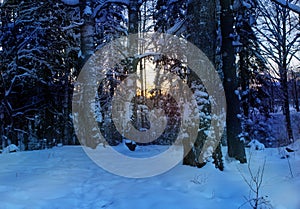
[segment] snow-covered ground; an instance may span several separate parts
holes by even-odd
[[[137,179],[121,177],[107,172],[100,168],[88,157],[80,146],[65,146],[41,151],[19,152],[7,154],[0,154],[0,209],[96,209],[100,208],[121,209],[147,209],[151,208],[172,209],[224,209],[251,208],[249,204],[244,204],[249,196],[249,187],[243,178],[250,180],[247,164],[242,165],[235,161],[225,160],[225,168],[223,172],[216,170],[211,162],[201,169],[179,165],[165,173],[154,177]],[[248,156],[252,156],[250,165],[254,174],[256,169],[263,165],[264,159],[266,159],[265,171],[260,195],[265,197],[275,209],[300,209],[300,204],[300,142],[291,148],[298,150],[287,159],[280,159],[284,150],[269,148],[259,151],[247,149]],[[136,150],[130,155],[147,156],[165,150],[164,146],[148,146]],[[126,153],[126,148],[121,145],[117,149]],[[289,162],[292,170],[292,178],[289,166]],[[102,146],[97,149],[106,149]]]

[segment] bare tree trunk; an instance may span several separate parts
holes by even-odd
[[[235,64],[235,56],[234,49],[232,43],[231,34],[233,34],[233,27],[234,19],[233,14],[231,10],[231,0],[221,0],[221,6],[222,10],[221,19],[222,41],[222,51],[223,63],[224,83],[224,87],[227,104],[227,113],[226,120],[228,152],[229,157],[233,157],[238,160],[242,163],[246,163],[246,157],[244,145],[244,142],[240,140],[239,136],[242,131],[241,126],[241,122],[238,116],[240,113],[240,102],[235,92],[238,88],[238,79]]]
[[[287,139],[285,143],[288,144],[292,142],[293,142],[293,134],[291,124],[291,120],[289,102],[288,85],[287,77],[287,73],[286,68],[285,70],[283,66],[281,70],[281,80],[280,78],[282,93],[283,91],[283,110],[285,117],[286,126],[288,139]]]
[[[280,78],[281,83],[281,87],[283,94],[283,110],[285,117],[286,126],[288,139],[286,140],[286,144],[293,142],[293,133],[291,123],[291,119],[289,101],[288,85],[287,76],[287,70],[282,67],[281,72],[281,80]]]
[[[298,94],[297,81],[297,77],[293,71],[292,70],[293,85],[294,96],[295,104],[295,108],[297,112],[300,112],[299,105],[299,101],[298,96],[299,98]]]
[[[280,83],[283,96],[282,102],[283,102],[282,106],[285,117],[285,123],[287,131],[287,138],[285,144],[293,143],[293,131],[291,125],[291,119],[289,103],[288,80],[288,69],[294,57],[296,57],[296,53],[300,50],[298,45],[300,36],[296,34],[298,34],[299,19],[297,14],[296,16],[294,12],[291,12],[291,7],[290,1],[284,1],[285,5],[276,0],[270,0],[277,4],[271,4],[269,8],[264,6],[270,2],[270,1],[261,0],[259,9],[262,15],[258,22],[260,22],[261,25],[257,31],[260,35],[260,44],[262,48],[265,52],[268,58],[277,64],[277,69],[274,68],[274,70],[279,70]]]

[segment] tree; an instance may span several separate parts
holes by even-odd
[[[226,127],[227,133],[227,137],[228,153],[229,157],[233,157],[238,160],[242,163],[246,163],[246,158],[244,146],[244,142],[240,138],[240,134],[242,133],[241,122],[239,118],[240,112],[240,102],[236,92],[239,86],[239,81],[237,75],[237,70],[235,64],[235,54],[234,47],[232,43],[232,36],[234,33],[233,24],[234,26],[234,18],[233,13],[231,9],[232,1],[230,0],[220,0],[222,12],[221,15],[222,48],[221,49],[222,53],[223,67],[224,79],[223,81],[227,104]]]
[[[167,33],[179,36],[185,36],[186,34],[185,29],[186,31],[186,26],[184,23],[186,22],[187,6],[187,1],[183,0],[174,1],[168,0],[158,0],[156,4],[156,9],[153,15],[154,23],[154,29],[156,32]]]
[[[264,142],[270,139],[270,131],[266,122],[270,116],[269,114],[270,110],[270,96],[269,89],[271,77],[267,69],[266,62],[261,53],[257,37],[253,29],[256,23],[257,15],[257,0],[250,0],[248,1],[235,1],[233,8],[235,16],[235,32],[232,36],[233,38],[233,44],[236,50],[239,81],[240,86],[237,92],[241,103],[241,110],[242,136],[246,142],[248,142],[254,139]]]
[[[1,39],[2,50],[1,55],[4,61],[1,67],[1,73],[3,80],[3,87],[4,95],[1,99],[1,103],[4,107],[5,126],[3,134],[14,143],[19,145],[24,144],[26,149],[32,149],[39,148],[44,138],[49,142],[54,138],[67,144],[72,137],[72,127],[70,123],[69,112],[70,106],[71,76],[70,72],[74,65],[74,50],[76,47],[74,36],[71,36],[63,27],[73,21],[66,14],[66,10],[61,3],[50,1],[45,2],[41,1],[28,2],[8,1],[1,5],[2,28]],[[48,125],[53,122],[53,126]]]
[[[300,39],[299,31],[300,27],[297,14],[285,7],[272,1],[264,0],[259,5],[259,24],[256,28],[256,31],[259,37],[261,47],[264,55],[268,61],[273,74],[275,74],[275,79],[279,78],[280,85],[282,93],[282,105],[285,116],[287,132],[287,137],[286,144],[293,142],[293,133],[291,125],[291,121],[289,101],[288,82],[288,72],[293,59],[298,59],[296,55],[299,49]],[[293,1],[288,1],[288,2],[297,4],[297,0]]]
[[[217,27],[217,2],[215,1],[197,2],[199,1],[190,1],[187,7],[187,12],[188,16],[187,21],[188,40],[204,52],[214,66],[216,62],[216,52],[217,44],[216,46],[217,34],[216,35]],[[204,105],[199,102],[199,107],[205,107],[199,112],[203,112],[208,115],[199,121],[204,120],[200,124],[198,135],[193,148],[190,151],[184,159],[183,163],[190,165],[195,165],[199,167],[203,166],[206,162],[207,159],[204,159],[204,156],[200,156],[200,152],[203,148],[204,143],[207,137],[204,131],[209,127],[210,121],[206,117],[211,114],[210,111],[210,102]],[[214,158],[214,162],[217,168],[223,171],[222,154],[219,143],[216,150],[212,153]],[[195,82],[201,78],[193,78],[191,73],[189,77],[191,84],[195,86]],[[205,92],[205,86],[199,84],[202,88],[194,89],[195,92],[200,91]],[[203,101],[203,97],[200,101]],[[206,98],[208,101],[210,99]]]
[[[117,0],[97,1],[97,2],[86,0],[81,5],[81,15],[83,19],[81,26],[81,47],[82,67],[86,63],[87,59],[94,53],[96,49],[100,49],[105,44],[113,39],[123,35],[138,33],[140,28],[140,8],[143,2],[134,0],[127,1]],[[135,73],[137,70],[137,65],[138,59],[135,57],[124,57],[124,69],[105,69],[105,78],[99,89],[99,103],[97,107],[101,108],[102,113],[98,112],[105,121],[100,121],[100,129],[105,132],[115,132],[115,128],[111,119],[111,102],[113,93],[116,87],[117,80],[126,78],[128,73]],[[81,127],[82,133],[81,139],[85,139],[88,136],[94,136],[86,140],[82,141],[83,144],[95,148],[99,142],[99,138],[95,131],[98,128],[87,125],[92,123],[94,112],[89,112],[89,115],[84,115],[81,121],[82,125]],[[87,101],[87,98],[92,98],[93,92],[84,89],[89,89],[88,86],[82,86],[81,88],[83,97],[80,112],[84,112],[94,101]],[[85,74],[85,85],[88,85],[90,81],[97,72],[91,66],[90,73]],[[128,50],[134,50],[133,54],[137,54],[138,46],[135,46],[135,41],[128,40]],[[112,133],[108,134],[104,133],[107,137],[111,136],[116,137]],[[115,144],[112,139],[107,138],[107,140]],[[104,131],[104,126],[106,127]]]
[[[299,72],[296,72],[292,70],[291,73],[292,78],[291,82],[292,82],[293,95],[293,99],[295,102],[294,101],[295,108],[297,112],[300,112],[299,101],[298,85],[298,82],[297,81],[299,77]]]
[[[155,31],[172,34],[181,37],[186,37],[188,41],[192,43],[204,52],[213,64],[216,65],[216,56],[217,46],[216,42],[217,38],[217,5],[216,1],[203,2],[195,1],[158,1],[156,7],[157,11],[154,16],[155,24]],[[187,73],[186,78],[185,77],[187,83],[194,93],[198,104],[199,112],[201,112],[200,125],[196,141],[192,145],[187,138],[183,141],[185,153],[183,164],[200,167],[204,166],[207,161],[207,156],[202,156],[203,147],[207,138],[207,131],[210,124],[210,117],[215,117],[210,114],[210,101],[204,85],[199,77],[191,71]],[[218,145],[216,151],[212,154],[215,161],[214,162],[219,169],[223,169],[222,160],[222,155],[220,145]]]
[[[71,88],[76,77],[86,62],[95,51],[111,40],[122,35],[147,31],[154,27],[147,24],[147,18],[151,17],[156,31],[169,33],[184,37],[193,43],[205,53],[212,63],[216,63],[216,42],[218,38],[215,33],[218,29],[217,11],[218,3],[214,1],[199,2],[195,0],[189,1],[167,1],[107,0],[103,1],[85,0],[80,2],[76,0],[52,0],[47,2],[41,1],[7,1],[1,9],[2,17],[1,27],[7,27],[1,35],[1,57],[4,61],[1,67],[1,79],[5,81],[0,85],[1,97],[1,111],[4,115],[7,130],[15,126],[20,121],[25,121],[29,135],[38,138],[46,136],[50,129],[56,133],[60,139],[67,143],[71,132],[68,127],[69,122]],[[233,31],[233,15],[230,9],[231,1],[221,1],[224,16],[221,17],[223,38],[223,45],[224,81],[229,111],[227,122],[229,155],[238,159],[243,162],[244,158],[243,143],[239,141],[240,125],[238,121],[239,107],[239,102],[235,93],[238,86],[236,71],[234,64],[234,51],[230,36]],[[118,84],[130,74],[137,73],[140,66],[140,79],[142,83],[145,76],[145,62],[140,62],[142,58],[134,56],[123,60],[117,68],[107,69],[103,83],[99,85],[97,102],[83,100],[81,112],[94,103],[100,109],[90,111],[87,117],[81,119],[83,124],[88,124],[97,111],[100,129],[104,130],[102,124],[104,116],[109,116],[111,109],[111,99]],[[208,103],[202,106],[200,100],[208,101],[208,97],[205,93],[205,88],[198,77],[191,73],[187,75],[189,70],[182,63],[178,64],[177,60],[162,60],[173,70],[179,67],[185,73],[177,73],[190,87],[195,92],[202,92],[203,97],[199,96],[199,110],[206,112],[202,123],[209,124],[210,108]],[[202,129],[191,152],[186,157],[184,163],[200,167],[205,163],[204,159],[198,155],[205,137],[205,129]],[[95,148],[99,142],[93,130],[83,130],[83,138],[92,135],[91,139],[82,143]],[[21,92],[29,98],[16,108],[16,97],[15,92]],[[138,54],[142,46],[134,46],[135,42],[129,41],[129,45],[134,52],[133,54]],[[47,124],[64,120],[64,125],[58,125],[48,128]],[[171,98],[166,100],[165,105],[175,105]],[[93,98],[92,92],[84,92],[83,96]],[[215,157],[221,158],[220,147],[218,147]],[[88,84],[92,76],[88,74],[84,81]],[[85,85],[77,88],[86,91]],[[143,93],[146,89],[145,85],[140,88]],[[35,106],[26,106],[31,102]],[[113,123],[109,122],[111,126],[114,131]],[[90,71],[96,73],[96,68]],[[26,129],[20,126],[18,130]],[[171,122],[177,126],[176,121]],[[170,117],[170,121],[174,119]]]
[[[300,8],[297,4],[297,2],[294,3],[287,0],[282,1],[280,0],[273,0],[271,1],[281,6],[298,14],[300,14]]]

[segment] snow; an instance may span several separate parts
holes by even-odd
[[[9,145],[3,149],[3,153],[8,153],[15,152],[19,151],[19,149],[16,145],[12,144]]]
[[[90,209],[99,208],[118,209],[133,208],[144,209],[153,208],[192,209],[196,208],[211,209],[233,209],[237,208],[248,209],[252,208],[246,202],[245,197],[248,197],[249,189],[242,175],[249,181],[250,177],[246,164],[239,164],[238,162],[225,160],[225,172],[217,171],[211,163],[200,169],[188,166],[178,165],[164,174],[148,178],[140,178],[134,179],[121,177],[107,172],[100,168],[88,157],[80,146],[64,146],[46,150],[5,154],[0,154],[0,193],[1,209],[24,209],[28,208],[41,209],[63,209],[67,208],[80,209]],[[247,149],[247,155],[251,157],[251,167],[254,171],[266,160],[263,182],[260,195],[267,196],[265,199],[269,200],[274,209],[300,209],[299,193],[300,189],[300,152],[296,151],[288,160],[291,166],[294,178],[291,177],[287,159],[281,159],[277,149],[270,148],[259,151]],[[114,148],[124,154],[129,154],[133,157],[142,157],[154,155],[166,149],[166,146],[141,146],[134,152],[127,151],[123,145]],[[300,145],[299,140],[293,147]],[[96,149],[107,149],[102,146]],[[145,165],[145,170],[149,167]]]
[[[93,16],[96,16],[97,14],[106,4],[111,3],[119,4],[129,6],[129,1],[127,0],[101,0],[95,8],[94,11]]]
[[[236,47],[241,46],[243,46],[243,44],[239,41],[232,41],[232,45]]]
[[[265,148],[264,144],[260,143],[259,141],[254,139],[255,140],[250,140],[252,141],[248,143],[248,147],[249,145],[251,149],[256,150],[264,150]]]
[[[252,6],[250,6],[252,5],[246,2],[244,0],[243,3],[242,3],[244,7],[248,8],[246,9],[251,9]]]
[[[168,29],[166,33],[174,35],[181,29],[186,20],[185,18],[184,20],[182,20],[174,24],[174,26],[169,29]]]
[[[61,0],[64,4],[69,5],[73,5],[71,6],[78,5],[79,4],[79,0]]]
[[[84,14],[87,15],[92,15],[93,13],[91,7],[87,6],[86,6],[84,10]]]

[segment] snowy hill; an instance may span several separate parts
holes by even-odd
[[[125,178],[108,173],[96,165],[85,153],[80,146],[65,146],[46,150],[5,154],[0,154],[0,209],[96,209],[100,208],[121,209],[135,208],[140,209],[156,208],[167,209],[236,209],[240,207],[247,209],[252,208],[246,201],[249,197],[249,187],[245,180],[251,180],[247,165],[242,165],[234,161],[225,160],[225,171],[221,172],[215,169],[211,163],[200,169],[179,165],[164,174],[150,178],[138,179]],[[298,150],[285,159],[280,159],[282,150],[269,148],[259,151],[247,150],[247,154],[252,151],[250,167],[255,175],[257,168],[263,165],[264,159],[266,159],[264,175],[260,195],[270,202],[274,209],[300,209],[300,203],[299,195],[300,189],[300,153],[298,143],[292,147]],[[130,153],[139,157],[154,154],[166,148],[162,146],[147,146]],[[119,146],[117,149],[122,151],[123,147]],[[290,162],[292,173],[290,171],[289,164]],[[100,147],[97,149],[106,149]]]

